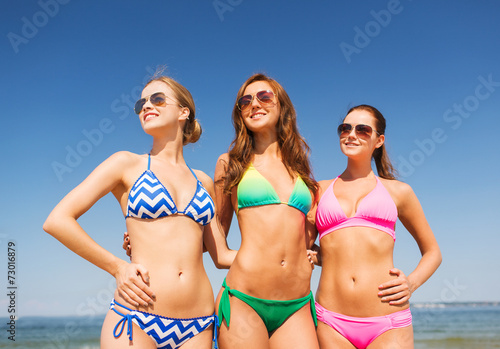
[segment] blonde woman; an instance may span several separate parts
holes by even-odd
[[[202,262],[204,245],[208,249],[218,267],[228,267],[235,255],[229,252],[223,236],[214,224],[213,181],[205,173],[189,168],[183,157],[183,145],[197,141],[202,130],[195,117],[195,106],[191,95],[185,87],[168,77],[158,77],[149,82],[142,91],[142,96],[135,106],[143,130],[154,139],[150,154],[139,155],[128,152],[119,152],[108,158],[54,208],[44,225],[44,229],[71,250],[116,277],[117,288],[102,328],[101,341],[102,348],[211,348],[215,320],[213,291]],[[78,218],[110,191],[115,196],[126,219],[126,226],[134,253],[130,263],[118,258],[93,241],[77,222]]]

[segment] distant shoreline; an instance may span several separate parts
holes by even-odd
[[[425,302],[411,303],[411,308],[442,308],[463,307],[495,307],[500,306],[500,301],[470,301],[468,302]]]

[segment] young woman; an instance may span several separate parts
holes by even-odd
[[[177,82],[165,76],[151,80],[145,87],[135,109],[145,132],[154,138],[151,154],[139,155],[127,152],[118,152],[103,162],[56,206],[45,222],[44,229],[77,254],[114,276],[117,281],[117,288],[102,328],[101,348],[202,348],[211,349],[215,319],[213,291],[202,262],[203,247],[207,248],[218,267],[229,266],[235,254],[228,251],[224,238],[214,223],[213,181],[206,174],[188,167],[183,158],[183,145],[197,141],[201,133],[201,129],[195,118],[195,106],[190,92]],[[130,264],[116,257],[93,241],[76,221],[98,200],[110,191],[117,198],[126,219],[126,226],[134,253]]]
[[[306,217],[313,201],[317,185],[312,177],[308,157],[308,146],[297,130],[295,109],[283,87],[274,80],[262,74],[258,74],[249,78],[241,87],[238,93],[232,115],[235,128],[235,136],[229,152],[219,157],[215,172],[217,217],[227,236],[234,211],[236,213],[241,234],[241,246],[218,295],[216,305],[220,325],[219,344],[222,349],[255,348],[318,348],[315,327],[314,301],[310,288],[311,267],[307,254]]]
[[[322,268],[321,276],[316,296],[316,305],[318,321],[317,333],[321,349],[338,348],[413,348],[413,333],[409,303],[410,295],[431,276],[441,263],[441,252],[417,198],[409,185],[395,180],[392,167],[384,147],[386,121],[376,108],[366,105],[361,105],[351,109],[338,129],[341,150],[347,158],[347,168],[340,176],[332,180],[320,182],[320,197],[315,215],[317,229],[319,233]],[[393,265],[393,253],[395,238],[395,223],[398,218],[418,244],[422,257],[416,269],[407,276]],[[374,173],[371,167],[372,157],[375,161],[379,178]]]

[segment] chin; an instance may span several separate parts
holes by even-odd
[[[356,158],[362,155],[363,152],[358,149],[346,148],[348,149],[345,148],[341,149],[343,154],[348,157],[351,158]]]

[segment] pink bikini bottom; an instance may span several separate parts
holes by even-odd
[[[316,302],[316,307],[317,319],[333,328],[352,343],[357,349],[364,349],[374,340],[380,335],[389,330],[393,329],[406,327],[412,325],[412,316],[409,308],[407,309],[383,316],[371,317],[352,317],[333,312],[326,309]]]

